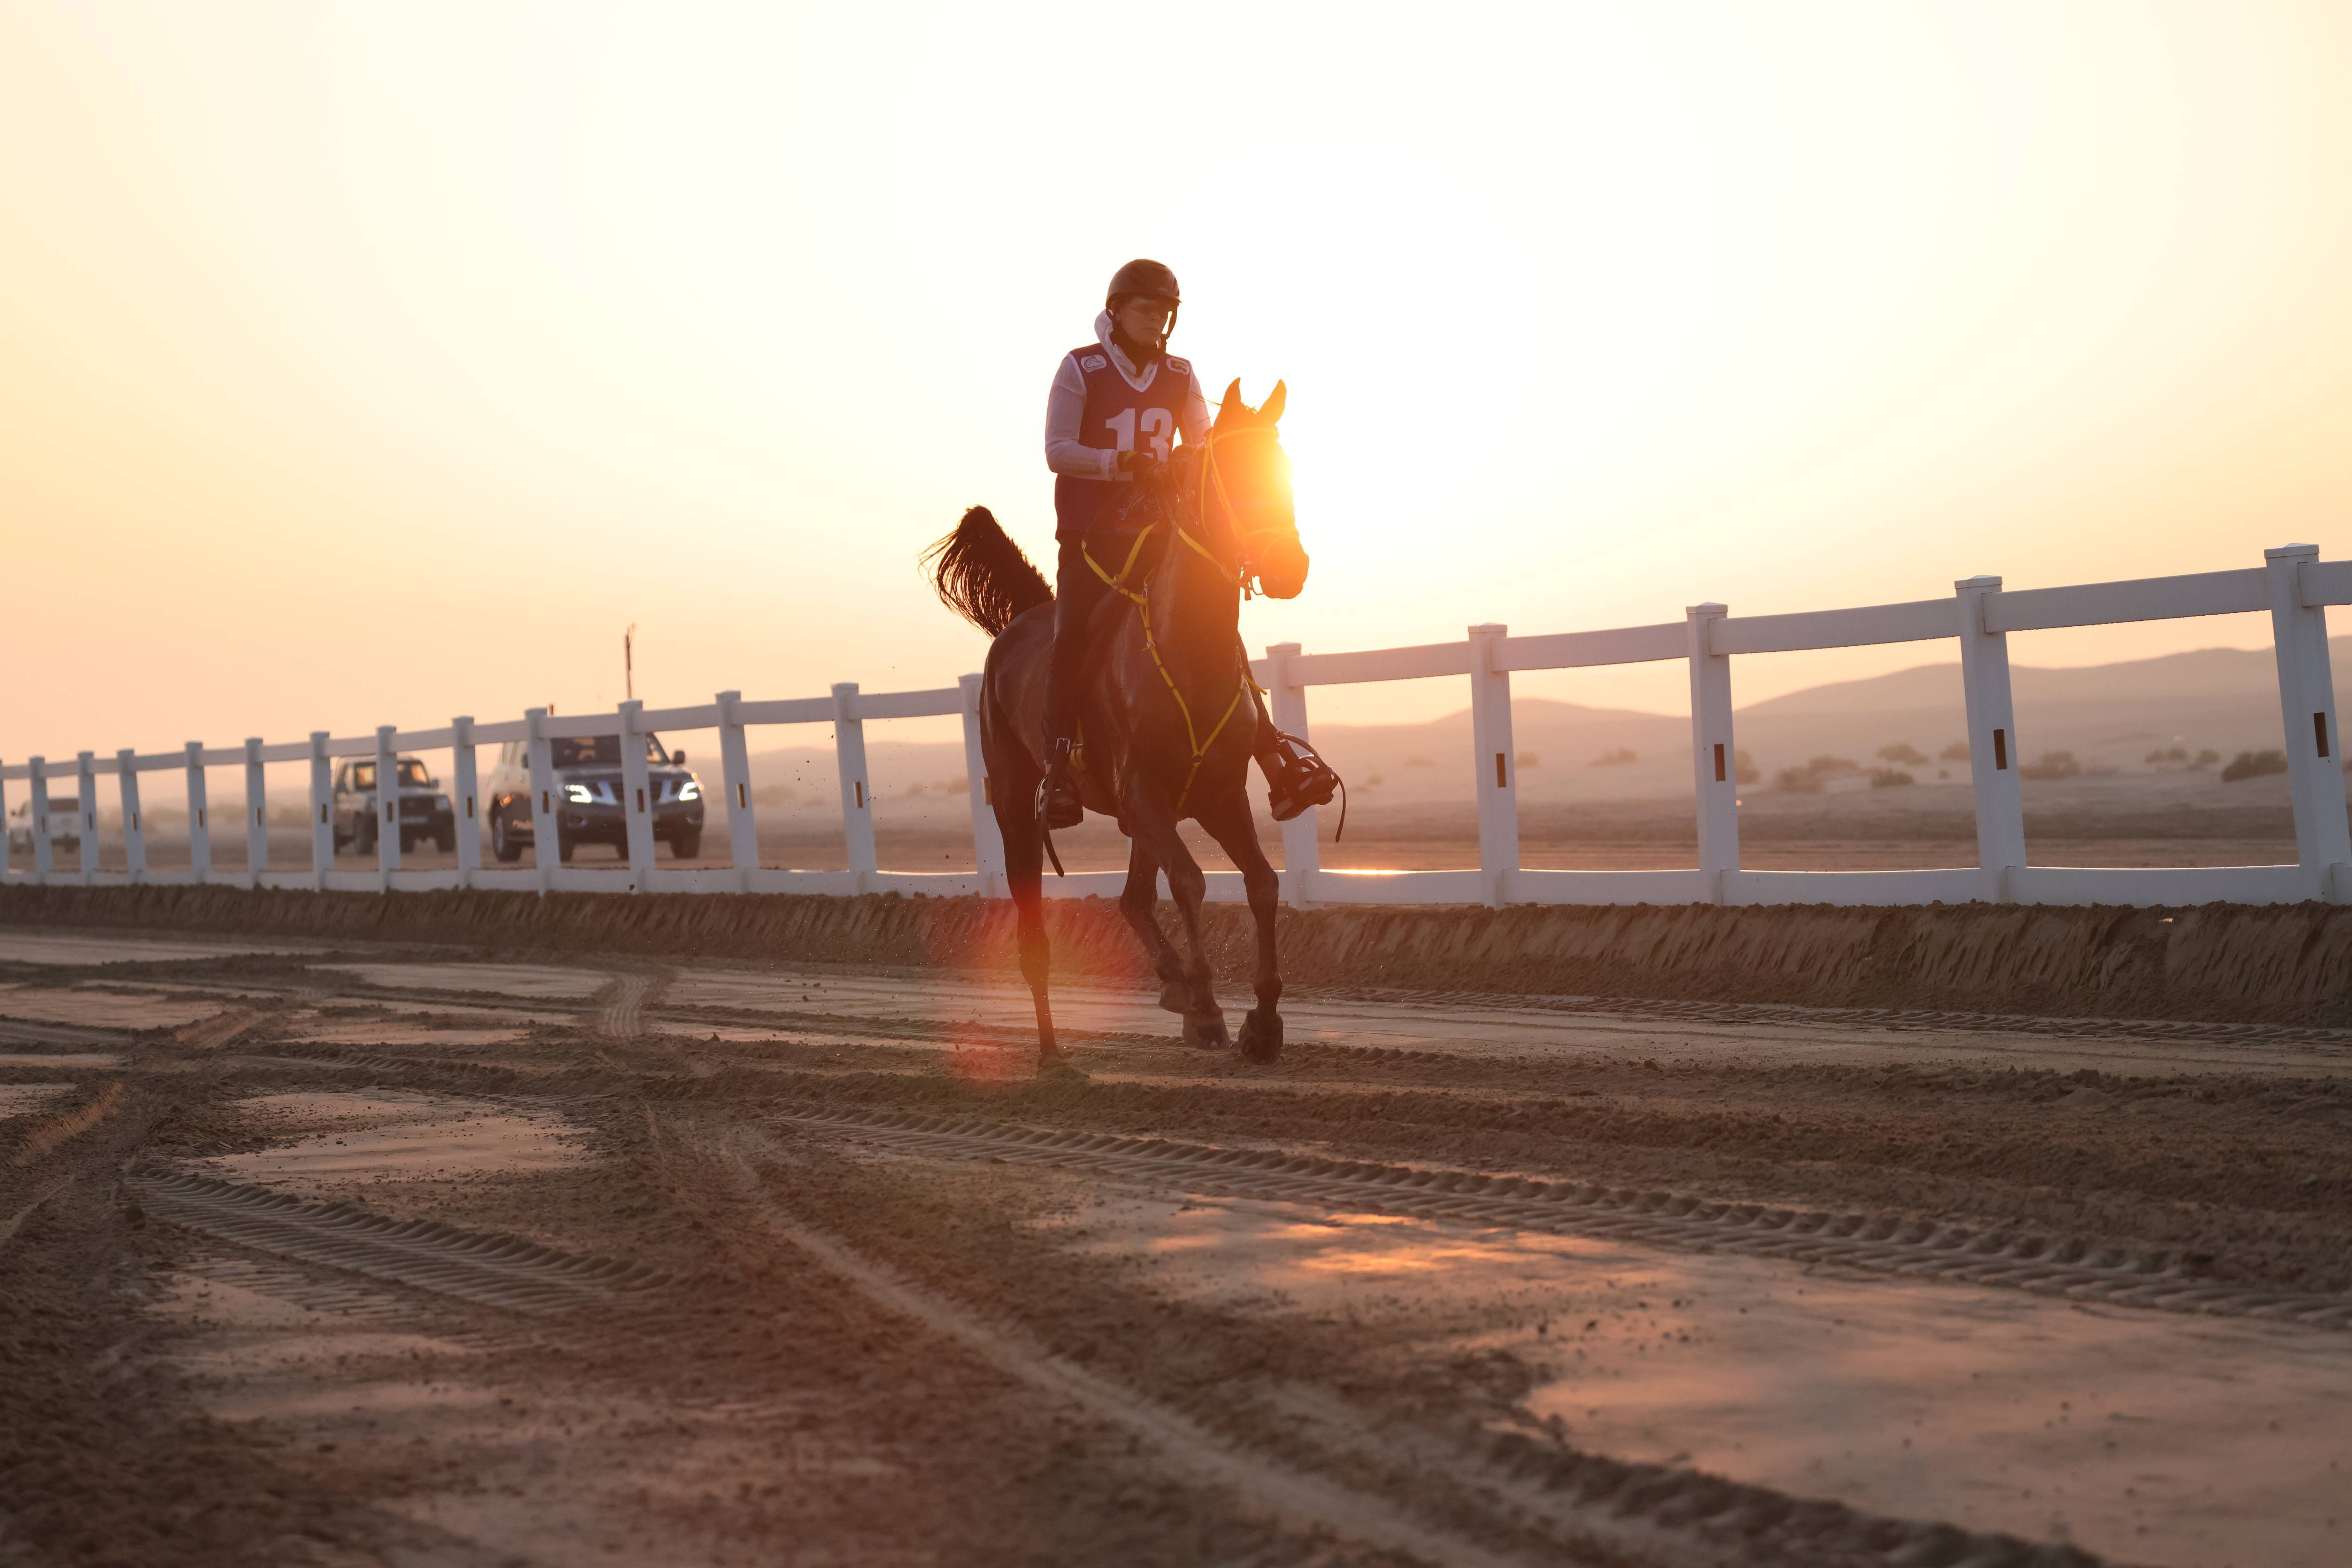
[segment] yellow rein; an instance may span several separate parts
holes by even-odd
[[[1184,721],[1192,757],[1186,778],[1174,803],[1180,817],[1207,751],[1226,727],[1249,690],[1265,695],[1250,672],[1245,651],[1236,644],[1239,680],[1232,701],[1204,738],[1199,735],[1189,703],[1160,656],[1146,596],[1127,585],[1147,538],[1160,526],[1155,522],[1139,530],[1117,577],[1105,570],[1082,539],[1081,550],[1089,567],[1108,587],[1138,606],[1147,647]],[[1199,516],[1202,531],[1207,531],[1210,486],[1213,482],[1228,512],[1238,520],[1240,512],[1226,491],[1213,452],[1221,436],[1213,430],[1201,444],[1203,474],[1200,488]],[[1176,528],[1176,538],[1223,571],[1230,569],[1181,524]],[[1240,569],[1242,591],[1247,597],[1250,568],[1246,560]]]
[[[1187,699],[1160,656],[1146,594],[1127,587],[1127,578],[1133,569],[1146,540],[1159,525],[1154,523],[1140,529],[1117,577],[1105,570],[1082,539],[1081,549],[1088,565],[1108,587],[1138,606],[1146,646],[1184,722],[1191,756],[1187,776],[1175,801],[1175,812],[1180,817],[1207,751],[1229,723],[1249,687],[1237,684],[1232,701],[1205,737],[1200,736]],[[1175,537],[1221,569],[1223,565],[1187,530],[1179,526]],[[1246,662],[1242,664],[1244,680],[1248,680]]]

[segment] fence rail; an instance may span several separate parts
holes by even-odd
[[[2326,641],[2326,606],[2352,603],[2352,561],[2321,561],[2312,545],[2267,549],[2262,568],[2011,591],[1995,576],[1960,580],[1948,599],[1740,618],[1714,603],[1693,606],[1678,622],[1514,638],[1503,625],[1476,625],[1461,643],[1311,654],[1285,643],[1252,664],[1282,728],[1307,735],[1309,686],[1439,677],[1469,680],[1480,863],[1456,871],[1369,872],[1321,868],[1315,811],[1282,825],[1285,896],[1294,904],[1822,904],[1874,905],[1971,901],[2157,905],[2352,900],[2352,853]],[[980,676],[965,674],[955,687],[872,695],[843,684],[823,697],[751,701],[724,691],[708,705],[557,717],[542,708],[495,724],[459,716],[445,727],[216,747],[43,759],[0,768],[0,817],[15,782],[29,786],[34,866],[5,873],[8,884],[213,884],[309,889],[975,894],[1004,895],[1003,861],[983,775],[977,716]],[[2294,864],[2168,869],[2065,868],[2027,864],[2006,636],[2012,632],[2267,611],[2271,619],[2298,849]],[[1765,872],[1740,867],[1729,661],[1736,655],[1948,639],[1959,644],[1979,854],[1975,866],[1877,872]],[[1513,672],[1671,660],[1689,664],[1697,866],[1664,871],[1533,871],[1519,864],[1509,679]],[[477,749],[521,741],[541,821],[552,814],[552,739],[718,730],[732,862],[727,868],[657,867],[642,789],[628,820],[625,867],[571,867],[553,855],[525,869],[480,864]],[[863,730],[867,721],[961,715],[977,870],[969,873],[892,872],[877,864]],[[746,731],[758,726],[834,725],[848,870],[790,870],[760,865]],[[376,870],[336,869],[330,790],[332,758],[375,758],[382,779],[402,750],[453,750],[452,802],[460,822],[456,869],[402,869],[396,800],[384,804]],[[311,857],[303,869],[271,869],[267,839],[265,765],[308,760]],[[185,771],[192,868],[150,873],[138,785],[142,773]],[[243,767],[247,871],[213,870],[207,769]],[[75,782],[79,820],[78,868],[63,873],[54,863],[48,785]],[[100,871],[97,779],[118,779],[126,871]],[[1055,896],[1113,895],[1125,878],[1114,871],[1046,879]],[[1210,875],[1212,898],[1240,900],[1237,873]],[[622,747],[624,775],[643,773],[643,748]]]

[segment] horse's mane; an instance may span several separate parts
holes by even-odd
[[[984,506],[973,506],[963,516],[957,528],[928,548],[919,559],[944,602],[993,638],[1019,615],[1055,598],[1052,587]]]

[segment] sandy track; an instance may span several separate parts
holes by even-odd
[[[1204,1424],[1132,1387],[1092,1373],[1031,1342],[1002,1319],[934,1293],[769,1203],[772,1224],[883,1305],[940,1328],[1045,1395],[1081,1405],[1133,1431],[1172,1464],[1227,1488],[1295,1528],[1320,1529],[1432,1563],[1586,1560],[1693,1563],[1780,1562],[1829,1564],[1960,1564],[1971,1568],[2089,1561],[2000,1533],[1880,1516],[1738,1483],[1674,1465],[1624,1463],[1517,1432],[1450,1431],[1338,1401],[1307,1399],[1246,1369],[1226,1379],[1218,1427]],[[1256,1451],[1248,1410],[1234,1408],[1235,1391],[1245,1388],[1256,1405],[1280,1408],[1287,1452],[1356,1479],[1348,1488]],[[1474,1530],[1510,1545],[1497,1553],[1464,1538]],[[1422,1518],[1390,1504],[1390,1497],[1413,1499]],[[1430,1519],[1453,1523],[1454,1532],[1431,1529]]]
[[[957,1303],[924,1291],[836,1239],[795,1220],[761,1195],[754,1160],[774,1150],[755,1138],[742,1141],[730,1155],[765,1221],[778,1235],[856,1286],[875,1302],[968,1346],[990,1364],[1050,1398],[1065,1401],[1128,1429],[1172,1464],[1207,1484],[1230,1490],[1272,1519],[1294,1530],[1328,1531],[1369,1545],[1432,1562],[1490,1568],[1513,1561],[1465,1541],[1432,1531],[1379,1499],[1234,1449],[1234,1445],[1172,1411],[1029,1344]]]
[[[247,955],[79,985],[56,967],[13,975],[27,1025],[80,1031],[87,1065],[36,1036],[0,1052],[0,1151],[32,1151],[0,1172],[0,1291],[33,1309],[0,1325],[0,1422],[34,1432],[42,1497],[0,1506],[26,1562],[763,1562],[781,1541],[823,1542],[836,1560],[1144,1563],[1461,1561],[1990,1564],[2093,1561],[2327,1563],[2352,1409],[2352,1094],[2335,1035],[1863,1012],[1325,994],[1299,1000],[1291,1058],[1269,1070],[1176,1047],[1148,997],[1073,988],[1081,1080],[1031,1080],[1012,987],[865,970],[501,963],[350,953]],[[164,1478],[162,1493],[90,1503],[87,1478],[131,1468]],[[2196,1472],[2198,1431],[2223,1446]]]

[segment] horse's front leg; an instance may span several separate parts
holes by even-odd
[[[1131,840],[1129,878],[1119,900],[1120,911],[1142,943],[1160,984],[1160,1005],[1165,1010],[1180,1013],[1189,1012],[1190,987],[1182,960],[1158,924],[1155,914],[1160,864],[1141,840]]]
[[[1139,779],[1130,789],[1124,818],[1138,852],[1149,854],[1165,873],[1182,924],[1190,957],[1181,970],[1186,998],[1184,1038],[1188,1043],[1221,1050],[1230,1042],[1222,1010],[1217,1003],[1200,922],[1200,906],[1205,894],[1205,876],[1181,837],[1171,803],[1156,786]]]
[[[1283,988],[1277,963],[1276,933],[1280,880],[1264,852],[1244,794],[1236,791],[1230,800],[1195,814],[1203,828],[1227,853],[1242,874],[1255,928],[1257,960],[1255,986],[1257,1005],[1246,1015],[1238,1038],[1241,1054],[1248,1061],[1270,1063],[1279,1056],[1284,1041],[1283,1021],[1277,1009]]]

